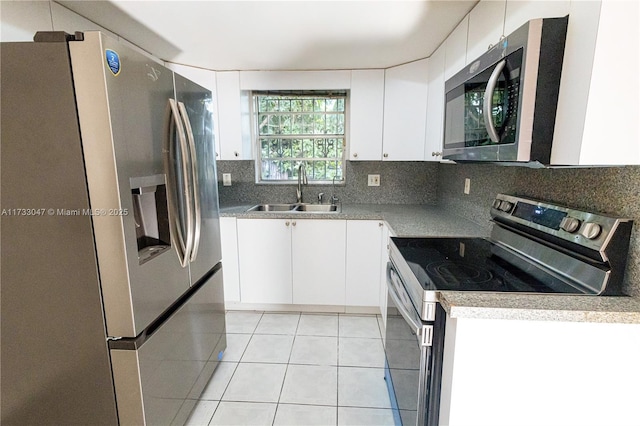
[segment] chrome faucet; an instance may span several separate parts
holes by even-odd
[[[298,168],[298,184],[296,192],[297,196],[297,203],[303,203],[302,185],[308,185],[308,181],[307,177],[306,170],[304,163],[300,163],[299,167]]]
[[[335,183],[336,177],[334,176],[332,180],[332,193],[330,199],[331,204],[334,205],[338,203],[339,202],[339,198],[335,195]]]

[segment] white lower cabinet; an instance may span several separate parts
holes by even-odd
[[[384,223],[380,221],[364,220],[349,220],[347,224],[346,253],[347,264],[346,269],[346,306],[366,306],[377,307],[380,303],[380,285],[381,281],[380,268],[382,256],[381,248],[383,233]]]
[[[294,220],[291,229],[293,300],[293,304],[330,305],[345,305],[345,268],[346,220]]]
[[[330,306],[334,309],[349,307],[375,308],[376,313],[387,297],[380,287],[385,285],[382,278],[388,231],[384,222],[377,220],[306,219],[244,219],[224,218],[233,220],[233,229],[237,229],[237,264],[235,268],[231,258],[234,250],[231,231],[232,225],[231,220],[225,222],[230,230],[226,239],[224,229],[222,238],[225,267],[239,275],[237,286],[229,282],[231,291],[226,300],[242,304],[303,305]]]
[[[237,219],[241,302],[257,304],[288,304],[345,305],[345,252],[346,224],[345,220]]]
[[[220,217],[220,228],[223,266],[223,278],[225,302],[240,302],[240,283],[238,258],[238,243],[235,217]]]
[[[381,260],[379,266],[380,283],[379,292],[379,312],[381,312],[383,324],[386,330],[387,310],[387,299],[388,295],[387,286],[387,265],[389,261],[389,240],[392,235],[386,223],[382,228],[382,243],[380,248],[381,256]]]
[[[259,303],[288,304],[292,303],[292,286],[291,255],[292,251],[291,238],[291,220],[285,219],[237,219],[238,241],[238,254],[240,277],[240,302],[245,303]]]
[[[534,321],[505,319],[452,318],[448,315],[446,325],[439,421],[441,425],[456,426],[579,425],[638,425],[638,393],[636,385],[640,382],[640,324],[600,323],[552,321]]]

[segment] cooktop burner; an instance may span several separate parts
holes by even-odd
[[[439,260],[426,265],[427,274],[440,278],[446,282],[457,283],[461,285],[466,284],[471,285],[485,283],[493,278],[492,272],[474,265],[448,260]]]
[[[497,247],[490,241],[483,238],[406,238],[392,237],[391,239],[407,264],[425,290],[481,291],[490,292],[566,293],[580,293],[578,290],[551,276],[543,281],[514,266],[496,255]]]

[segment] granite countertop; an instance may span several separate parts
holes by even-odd
[[[640,324],[640,301],[636,298],[629,297],[562,295],[540,295],[505,293],[454,292],[440,292],[440,302],[451,317],[459,318],[529,320],[579,322],[618,323]]]
[[[556,321],[615,323],[629,323],[640,324],[640,299],[629,297],[515,294],[511,293],[490,293],[445,291],[440,293],[440,302],[451,317],[460,318]],[[384,220],[394,236],[452,236],[481,237],[486,235],[483,227],[439,206],[426,205],[342,204],[340,213],[330,213],[246,212],[253,205],[228,206],[221,208],[220,217],[261,218],[338,219],[363,220]]]
[[[329,219],[369,220],[384,220],[394,236],[485,236],[482,227],[449,211],[438,206],[430,205],[397,205],[375,204],[342,204],[339,212],[330,213],[250,212],[246,210],[254,205],[227,206],[220,209],[220,217],[255,218],[264,219],[268,218]]]

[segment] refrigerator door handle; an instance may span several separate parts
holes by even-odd
[[[186,267],[193,242],[192,200],[188,186],[184,194],[186,214],[186,235],[183,234],[178,204],[178,183],[177,179],[178,167],[174,166],[176,145],[174,135],[177,134],[179,142],[181,164],[182,180],[187,186],[190,177],[187,156],[187,142],[177,105],[174,99],[169,99],[167,109],[165,122],[167,123],[164,148],[165,168],[167,175],[167,183],[169,187],[168,196],[170,215],[170,232],[172,242],[175,246],[181,266]]]
[[[196,155],[195,141],[189,117],[184,103],[178,101],[178,106],[187,136],[188,142],[190,166],[190,171],[193,178],[190,180],[193,205],[193,244],[189,258],[192,263],[197,257],[201,232],[201,213],[200,196],[198,178],[198,163],[196,159]]]

